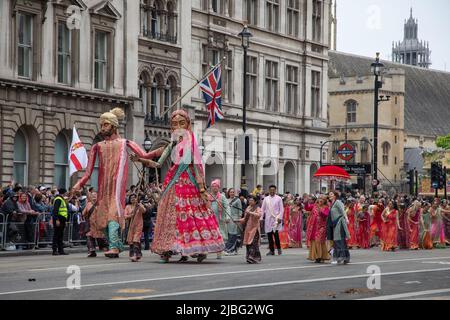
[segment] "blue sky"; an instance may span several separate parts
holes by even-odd
[[[429,41],[431,51],[432,69],[443,70],[450,72],[450,0],[337,0],[337,17],[338,21],[337,50],[344,52],[375,57],[375,52],[381,52],[381,59],[391,60],[392,41],[403,41],[403,33],[404,21],[410,17],[410,8],[413,7],[413,17],[417,19],[419,24],[418,39]]]

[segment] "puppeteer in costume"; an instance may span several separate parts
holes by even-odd
[[[171,161],[172,164],[165,177],[162,193],[158,208],[153,240],[151,250],[161,256],[162,262],[168,262],[171,256],[181,254],[181,262],[187,261],[189,255],[196,258],[198,262],[203,261],[208,253],[217,253],[223,251],[225,246],[214,214],[210,208],[205,189],[202,159],[192,129],[191,121],[187,113],[182,110],[176,110],[171,116],[172,142],[165,149],[158,162],[151,161],[132,156],[132,160],[141,162],[150,167],[159,168],[167,161]]]
[[[124,113],[122,109],[117,108],[109,112],[102,114],[100,118],[101,134],[104,140],[91,147],[88,164],[84,175],[73,188],[75,192],[84,187],[92,175],[96,161],[98,159],[98,194],[97,209],[91,218],[98,231],[102,231],[105,235],[109,244],[109,250],[104,255],[110,258],[117,258],[123,249],[120,236],[120,230],[123,230],[125,226],[125,210],[126,184],[128,173],[128,147],[134,153],[143,158],[149,159],[154,157],[161,153],[161,149],[150,153],[144,152],[135,142],[123,139],[118,135],[119,120],[124,118]]]

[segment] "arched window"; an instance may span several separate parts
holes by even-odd
[[[56,138],[55,145],[55,154],[54,163],[55,167],[54,176],[54,184],[59,188],[63,187],[66,188],[68,187],[69,178],[68,161],[68,153],[69,149],[67,140],[66,136],[61,132]]]
[[[389,164],[389,155],[391,147],[389,143],[388,142],[384,142],[382,145],[383,157],[383,165],[388,166]]]
[[[141,31],[142,35],[147,36],[149,32],[149,28],[150,26],[149,22],[151,18],[151,13],[150,6],[149,4],[150,0],[141,0],[140,14],[141,22]]]
[[[149,89],[151,86],[150,77],[146,71],[142,72],[139,78],[138,85],[139,83],[139,97],[142,103],[142,108],[143,112],[147,113],[151,113],[151,109],[148,97],[149,97],[150,91],[149,93]]]
[[[352,100],[345,102],[346,107],[347,121],[347,123],[356,123],[356,114],[357,102],[353,100]]]
[[[177,43],[177,19],[178,17],[176,11],[176,1],[169,1],[167,4],[167,40],[172,43]]]
[[[151,89],[151,117],[152,121],[159,119],[159,118],[162,114],[162,110],[161,106],[164,101],[164,92],[165,84],[164,84],[162,75],[158,74],[153,78]]]
[[[369,140],[365,137],[364,137],[361,142],[361,163],[368,163],[369,161],[369,154],[368,156],[369,148]]]
[[[169,108],[176,99],[175,94],[177,86],[176,79],[172,78],[174,77],[169,77],[166,84],[165,89],[164,100],[165,98],[164,109],[164,113]],[[166,115],[165,119],[166,117],[167,119],[167,113]]]
[[[28,185],[28,141],[23,131],[19,129],[16,134],[14,142],[14,165],[13,180],[18,183],[22,185]]]

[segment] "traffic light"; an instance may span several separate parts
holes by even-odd
[[[440,190],[445,188],[445,173],[441,165],[440,167],[439,182],[438,189]]]
[[[431,185],[433,189],[439,189],[440,182],[441,170],[438,162],[432,162],[431,165]]]
[[[415,174],[414,170],[410,170],[408,173],[408,179],[409,189],[409,193],[410,195],[414,194],[414,178]]]

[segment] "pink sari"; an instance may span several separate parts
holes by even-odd
[[[289,235],[289,247],[294,248],[302,248],[302,227],[303,229],[302,220],[302,213],[298,206],[294,206],[291,210],[290,214]]]

